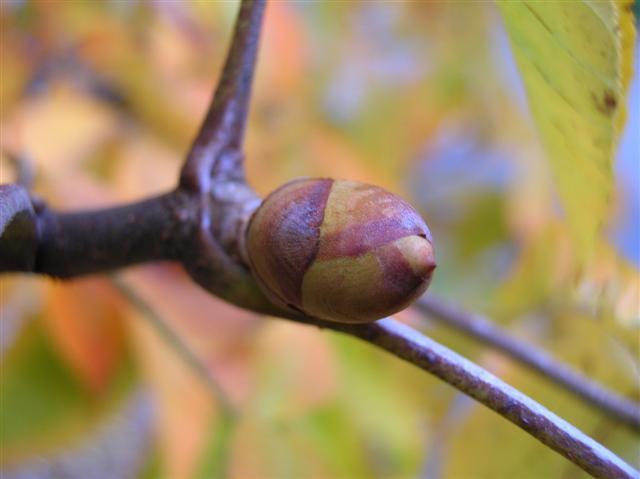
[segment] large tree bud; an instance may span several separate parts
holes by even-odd
[[[324,179],[299,179],[286,184],[267,197],[251,219],[248,229],[247,250],[253,272],[260,286],[268,297],[277,304],[325,320],[356,323],[373,321],[394,313],[406,307],[427,289],[436,265],[430,232],[419,214],[402,199],[378,187],[353,181]]]

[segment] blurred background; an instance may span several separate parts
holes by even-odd
[[[264,478],[375,477],[584,477],[584,473],[509,423],[438,380],[371,347],[340,335],[250,314],[203,293],[175,264],[152,264],[118,273],[119,280],[148,307],[134,306],[108,276],[97,276],[66,282],[16,275],[0,278],[0,469],[6,478],[180,478],[216,476],[226,460],[230,477]],[[408,198],[425,217],[434,234],[439,266],[430,292],[476,312],[486,313],[506,328],[621,393],[638,399],[640,306],[640,87],[637,75],[632,82],[628,124],[614,165],[617,181],[611,216],[594,261],[584,268],[575,259],[549,169],[529,114],[526,97],[497,8],[488,2],[312,2],[273,1],[268,5],[247,136],[247,174],[252,185],[263,195],[296,176],[328,176],[376,183]],[[0,147],[28,159],[36,170],[35,193],[59,209],[98,207],[135,200],[173,188],[182,161],[204,114],[225,55],[238,4],[234,1],[39,1],[3,0],[0,4]],[[528,370],[410,310],[399,317],[505,379],[639,467],[638,437]],[[236,414],[235,422],[222,424],[221,402],[147,321],[150,315],[166,321],[204,362]],[[6,154],[0,158],[0,182],[13,182],[16,174]]]

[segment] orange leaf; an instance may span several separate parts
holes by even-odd
[[[114,376],[123,354],[123,335],[122,320],[126,306],[106,278],[87,278],[65,283],[51,282],[48,286],[48,305],[45,315],[45,324],[64,361],[68,363],[70,370],[74,372],[88,391],[94,394],[100,394],[107,388]]]

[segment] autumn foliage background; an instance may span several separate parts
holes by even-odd
[[[629,122],[617,156],[614,206],[593,260],[583,264],[576,255],[550,171],[530,116],[525,95],[497,9],[485,2],[271,2],[268,6],[247,136],[247,176],[262,195],[298,175],[349,178],[381,185],[410,199],[433,229],[439,265],[431,291],[471,310],[486,313],[500,324],[616,390],[638,399],[640,304],[639,91],[637,77],[632,87]],[[231,399],[238,416],[227,454],[232,477],[581,477],[581,471],[509,423],[430,376],[351,338],[249,313],[220,302],[197,287],[173,264],[152,264],[117,273],[123,282],[176,330],[209,367],[212,375]],[[24,154],[37,170],[34,192],[62,210],[95,207],[136,200],[171,188],[207,106],[228,45],[237,2],[5,1],[0,6],[0,145],[7,151]],[[115,477],[203,477],[220,432],[218,401],[143,317],[150,312],[132,306],[105,275],[65,282],[15,275],[0,278],[0,469],[10,477],[100,477],[106,469]],[[638,438],[533,373],[409,310],[398,316],[484,366],[609,447],[638,468]],[[1,158],[0,182],[14,181],[14,170],[6,155]]]

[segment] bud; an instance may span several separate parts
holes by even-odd
[[[419,214],[404,200],[378,187],[353,181],[325,179],[299,179],[286,184],[267,197],[251,219],[248,229],[247,251],[253,273],[264,292],[275,303],[320,319],[352,323],[370,322],[392,314],[406,307],[427,289],[436,265],[430,232]]]

